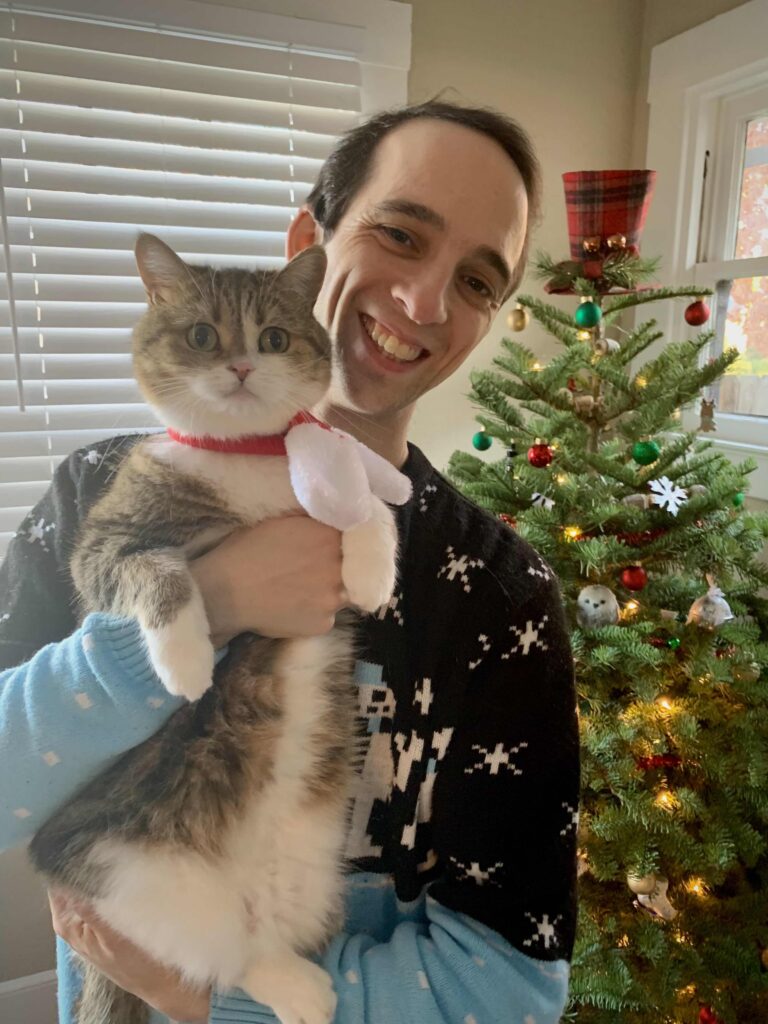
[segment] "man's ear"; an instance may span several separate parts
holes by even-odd
[[[316,221],[310,209],[304,205],[298,212],[289,225],[286,237],[286,257],[289,261],[300,252],[309,247],[323,242],[323,229]]]

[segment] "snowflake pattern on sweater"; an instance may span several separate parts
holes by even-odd
[[[419,450],[411,445],[405,471],[417,496],[397,512],[401,543],[400,577],[391,603],[361,623],[355,681],[359,693],[361,750],[346,853],[355,870],[392,877],[398,901],[416,900],[426,887],[440,904],[500,933],[514,948],[538,960],[570,959],[575,925],[575,815],[578,801],[578,743],[571,657],[557,584],[549,567],[512,529],[470,503],[436,472]],[[114,439],[73,455],[59,467],[53,487],[23,523],[0,573],[0,656],[5,666],[31,657],[41,646],[69,635],[76,627],[74,594],[67,567],[78,522],[107,485],[134,439]],[[28,542],[28,534],[42,530],[45,541]]]

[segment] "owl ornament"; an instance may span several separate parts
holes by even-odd
[[[617,624],[621,615],[617,599],[610,589],[601,585],[590,585],[583,588],[578,595],[576,616],[579,626],[584,629],[597,628],[601,626]]]
[[[707,594],[695,600],[689,610],[686,625],[693,623],[702,628],[712,630],[734,617],[721,589],[717,587],[712,576],[707,575],[706,579],[709,585]]]

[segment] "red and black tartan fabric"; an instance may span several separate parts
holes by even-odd
[[[563,174],[567,211],[571,257],[578,261],[584,257],[583,242],[585,238],[600,237],[602,250],[608,237],[617,234],[625,235],[627,248],[636,251],[654,187],[656,172],[651,170],[569,171]]]

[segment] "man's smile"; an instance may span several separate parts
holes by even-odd
[[[425,349],[402,339],[372,317],[363,313],[360,318],[367,336],[374,344],[376,348],[376,353],[391,363],[398,364],[407,364],[412,363],[429,355]]]

